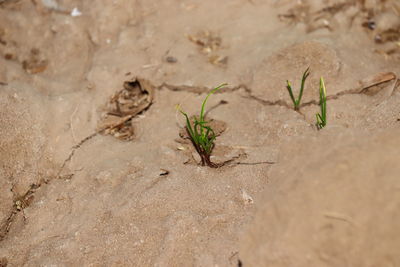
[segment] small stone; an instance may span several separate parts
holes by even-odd
[[[177,58],[176,58],[172,56],[167,56],[165,60],[167,61],[165,62],[172,63],[176,63],[178,61]]]
[[[82,12],[76,7],[75,6],[71,12],[71,16],[73,17],[77,17],[82,15]]]
[[[245,204],[253,204],[254,202],[253,198],[243,189],[242,190],[242,197],[244,201]]]

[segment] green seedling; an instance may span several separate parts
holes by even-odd
[[[295,99],[292,88],[291,84],[288,79],[287,82],[287,88],[292,101],[294,105],[294,109],[299,111],[301,100],[303,93],[305,82],[307,78],[310,74],[310,71],[308,67],[305,72],[303,74],[301,85],[298,97],[299,98]]]
[[[228,84],[224,83],[215,88],[208,93],[202,104],[200,113],[200,117],[194,116],[192,120],[189,117],[180,107],[180,105],[176,106],[177,110],[186,118],[186,129],[195,148],[201,158],[201,162],[202,166],[206,165],[210,167],[218,167],[218,164],[212,163],[210,159],[211,153],[214,147],[214,142],[216,138],[216,135],[213,129],[209,126],[207,121],[205,119],[205,106],[207,101],[210,96],[223,87]]]
[[[320,86],[319,90],[320,96],[320,103],[321,113],[318,113],[316,114],[317,124],[318,129],[321,129],[326,126],[327,122],[326,115],[327,110],[326,101],[327,101],[326,90],[323,78],[321,76],[320,81]]]

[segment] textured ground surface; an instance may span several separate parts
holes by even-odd
[[[399,241],[399,196],[400,94],[397,76],[400,72],[400,6],[397,1],[288,1],[231,0],[227,1],[124,1],[0,0],[0,266],[238,266],[239,259],[246,266],[400,266]],[[127,123],[133,130],[132,140],[124,141],[108,135],[95,134],[109,99],[135,76],[145,79],[155,88],[151,106]],[[216,120],[225,130],[217,139],[213,160],[219,162],[235,159],[217,170],[198,166],[193,148],[178,137],[185,120],[173,108],[178,103],[190,114],[197,114],[206,91],[226,81],[230,85],[210,99],[208,116]],[[319,132],[315,126],[315,115],[318,110],[318,80],[324,75],[328,92],[328,126]],[[288,78],[297,90],[302,73],[308,67],[312,68],[299,113],[292,109],[285,83]],[[70,15],[74,7],[80,12],[79,16]]]

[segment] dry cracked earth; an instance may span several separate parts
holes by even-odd
[[[400,266],[400,104],[400,5],[396,0],[333,1],[245,0],[216,1],[174,0],[115,0],[111,1],[47,0],[0,0],[0,266],[340,266]],[[189,141],[182,137],[185,120],[174,108],[178,103],[189,115],[198,114],[202,101],[209,90],[225,81],[229,85],[209,98],[206,117],[214,123],[218,134],[211,160],[226,163],[217,169],[200,166],[198,156]],[[309,66],[311,70],[299,112],[294,110],[286,88],[286,79],[291,81],[297,94],[303,72]],[[328,95],[327,127],[317,130],[315,115],[319,110],[319,80],[323,75]]]

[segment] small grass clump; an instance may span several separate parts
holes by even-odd
[[[320,81],[320,86],[319,90],[320,96],[320,103],[321,113],[317,113],[316,116],[317,122],[316,124],[319,130],[325,127],[327,123],[326,115],[327,109],[326,100],[327,102],[326,90],[323,78],[321,76]]]
[[[192,120],[189,117],[180,107],[181,106],[177,105],[177,109],[186,119],[186,127],[185,127],[194,146],[201,158],[201,162],[202,166],[208,165],[207,166],[216,168],[219,164],[212,163],[210,159],[211,153],[215,145],[214,144],[216,137],[214,130],[210,127],[205,119],[205,106],[207,101],[210,96],[223,87],[228,84],[224,83],[215,88],[208,93],[202,104],[200,113],[200,117],[194,116]]]
[[[301,100],[303,93],[305,82],[307,78],[310,74],[310,68],[308,67],[304,73],[303,73],[301,85],[298,97],[299,98],[295,99],[292,88],[291,84],[288,79],[287,82],[287,88],[290,96],[294,105],[294,109],[299,111]]]

